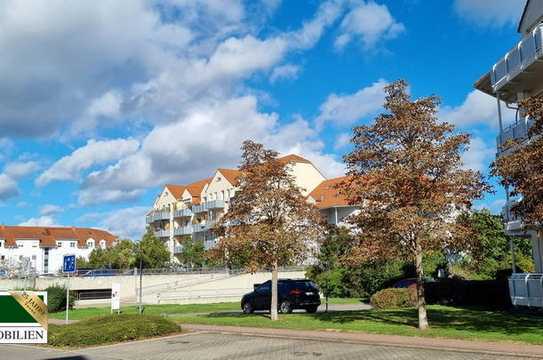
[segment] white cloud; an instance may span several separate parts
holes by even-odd
[[[337,49],[342,49],[353,40],[359,40],[365,49],[369,49],[373,48],[381,41],[395,38],[401,33],[405,31],[405,26],[401,23],[396,21],[389,11],[386,5],[379,5],[372,1],[360,1],[344,18],[340,26],[340,33],[334,42]]]
[[[471,169],[479,171],[483,173],[487,173],[490,164],[495,155],[496,150],[494,146],[488,145],[482,138],[478,137],[471,138],[471,143],[468,150],[463,153],[462,157],[463,163],[463,167],[467,169]]]
[[[483,93],[477,90],[474,90],[469,93],[464,101],[461,105],[455,107],[447,106],[442,106],[439,113],[440,119],[460,127],[464,128],[479,124],[485,125],[496,129],[498,125],[498,115],[497,102],[495,98],[489,95]],[[502,114],[505,124],[512,121],[515,116],[515,110],[508,109],[502,102]]]
[[[117,160],[136,152],[139,146],[139,141],[132,139],[115,139],[113,140],[106,140],[102,141],[90,140],[83,146],[74,151],[69,155],[65,156],[57,161],[40,175],[36,181],[37,186],[43,186],[52,181],[67,180],[77,180],[81,172],[94,166]]]
[[[454,5],[454,9],[457,14],[463,18],[479,26],[486,26],[497,27],[505,25],[512,25],[517,23],[520,19],[521,13],[527,0],[455,0]]]
[[[20,223],[19,226],[58,226],[55,219],[51,216],[39,216],[41,217],[34,218],[30,218],[25,221]]]
[[[292,64],[285,64],[274,68],[270,76],[270,82],[273,83],[279,80],[284,79],[296,79],[300,71],[300,66]]]
[[[320,113],[316,119],[317,125],[320,129],[326,122],[333,122],[339,125],[349,125],[366,116],[372,115],[382,108],[385,97],[384,88],[388,83],[381,79],[369,86],[361,89],[354,94],[344,95],[331,94],[320,107]]]
[[[486,209],[490,210],[491,213],[496,214],[500,214],[502,210],[506,203],[506,199],[494,199],[496,200],[488,201],[482,201],[478,203],[473,207],[478,210]]]
[[[16,181],[15,181],[11,178],[5,174],[0,174],[0,201],[6,200],[15,196],[19,195],[19,192]]]
[[[192,109],[191,113],[174,123],[156,127],[144,139],[140,150],[105,168],[91,173],[83,183],[79,195],[79,202],[87,205],[89,201],[110,202],[131,199],[138,196],[145,188],[173,181],[182,183],[210,176],[213,170],[219,167],[236,167],[240,158],[240,144],[247,139],[253,139],[284,153],[295,152],[317,161],[326,168],[322,171],[333,174],[341,173],[343,167],[333,157],[322,153],[324,146],[318,138],[316,133],[305,120],[298,118],[282,127],[279,123],[277,115],[273,113],[262,113],[257,110],[257,102],[255,96],[245,96],[206,106]]]
[[[337,150],[341,149],[345,147],[350,143],[352,136],[352,134],[350,133],[342,133],[336,136],[336,140],[334,146],[335,149]]]
[[[50,216],[63,212],[63,208],[57,205],[49,204],[45,204],[47,205],[43,205],[40,209],[40,215],[43,216]]]
[[[18,161],[12,162],[7,164],[4,169],[4,174],[15,180],[22,178],[38,170],[40,166],[36,161]]]
[[[93,213],[87,214],[80,218],[79,221],[94,227],[104,228],[113,234],[121,238],[126,238],[134,240],[140,240],[145,231],[145,216],[149,209],[148,207],[137,206],[101,213]]]

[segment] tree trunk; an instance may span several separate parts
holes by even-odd
[[[270,308],[271,320],[274,320],[272,321],[278,320],[278,268],[277,263],[275,263],[272,268],[272,272],[271,301],[271,310]]]
[[[426,330],[429,326],[428,322],[426,305],[424,287],[424,275],[422,261],[422,250],[418,249],[415,259],[416,264],[417,284],[417,302],[418,318],[419,330]]]

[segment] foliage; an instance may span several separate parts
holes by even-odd
[[[123,315],[125,314],[101,317],[85,320],[69,325],[49,325],[48,344],[53,346],[62,347],[76,347],[107,344],[172,334],[180,331],[180,327],[172,321],[158,316],[138,315]]]
[[[466,273],[477,279],[495,279],[498,271],[511,268],[511,264],[510,241],[513,240],[515,245],[515,260],[520,271],[533,271],[533,264],[531,256],[531,244],[529,239],[517,238],[511,238],[505,234],[504,227],[500,216],[493,215],[487,210],[481,210],[462,215],[465,221],[469,222],[474,230],[474,240],[480,245],[475,247],[472,252],[461,258],[461,266]]]
[[[370,304],[376,309],[389,309],[402,308],[413,307],[417,305],[416,296],[416,290],[413,288],[388,288],[379,291],[371,296]]]
[[[191,237],[187,237],[182,240],[182,244],[183,248],[181,253],[177,257],[181,264],[192,268],[195,267],[200,267],[207,263],[206,259],[206,254],[204,245],[202,241],[195,240]]]
[[[48,312],[52,313],[55,312],[64,311],[66,308],[66,297],[67,289],[63,286],[56,285],[46,288],[47,298]],[[75,293],[72,291],[70,291],[69,304],[70,309],[73,308],[75,301]]]
[[[539,224],[543,222],[543,180],[541,176],[543,169],[543,137],[539,135],[543,134],[543,96],[529,98],[519,103],[519,107],[525,112],[525,115],[532,119],[534,123],[529,131],[530,141],[522,146],[517,141],[513,140],[508,141],[502,150],[506,150],[496,160],[492,165],[492,174],[501,178],[501,183],[508,188],[512,197],[520,195],[523,196],[517,205],[513,206],[512,211],[526,220],[529,224]]]
[[[170,255],[169,251],[160,240],[155,237],[152,231],[148,230],[140,242],[136,243],[130,240],[122,240],[112,247],[103,249],[99,247],[94,249],[89,256],[89,261],[79,258],[77,260],[78,268],[99,269],[107,268],[116,269],[128,269],[139,266],[140,253],[143,254],[143,268],[162,268],[169,265]]]
[[[278,153],[272,150],[266,149],[260,144],[248,140],[243,143],[238,190],[231,201],[229,210],[221,219],[218,230],[221,236],[217,249],[217,256],[226,259],[227,263],[239,264],[252,271],[259,269],[272,269],[272,319],[276,319],[277,283],[277,267],[302,262],[312,248],[316,247],[322,232],[320,214],[314,206],[308,203],[296,184],[288,163],[277,158]]]
[[[354,146],[351,153],[345,156],[349,174],[342,190],[352,204],[364,204],[364,210],[354,215],[351,220],[359,230],[358,243],[353,249],[351,256],[352,262],[361,262],[369,260],[399,258],[414,263],[417,275],[418,305],[421,329],[427,328],[423,281],[424,274],[422,264],[424,254],[430,251],[457,250],[470,250],[474,245],[469,224],[454,221],[453,213],[464,211],[489,188],[479,172],[463,169],[461,155],[469,144],[469,136],[465,134],[455,134],[453,125],[438,121],[437,116],[439,101],[435,96],[411,101],[405,81],[398,81],[387,86],[384,107],[387,112],[377,117],[373,125],[355,127],[352,141]]]

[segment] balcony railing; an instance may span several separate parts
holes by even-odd
[[[179,236],[191,235],[193,232],[193,227],[192,225],[188,225],[186,226],[185,226],[174,229],[174,235]]]
[[[156,237],[160,238],[169,237],[170,235],[170,231],[169,229],[163,230],[165,229],[160,229],[162,230],[158,230],[154,231],[155,238]]]
[[[208,201],[199,205],[196,205],[192,207],[193,214],[194,213],[200,213],[205,212],[212,209],[223,208],[224,208],[225,204],[225,200],[211,200],[213,201]]]
[[[152,223],[156,221],[164,220],[168,220],[170,219],[170,215],[169,211],[154,211],[152,212],[146,216],[146,223],[148,224]]]
[[[183,246],[181,245],[176,245],[174,249],[174,253],[177,254],[182,253],[183,251]]]
[[[529,129],[533,126],[534,122],[532,119],[522,119],[506,127],[503,131],[497,138],[498,150],[502,149],[503,147],[508,141],[513,140],[519,142],[521,142],[528,139],[528,135]]]
[[[494,92],[497,92],[508,84],[512,84],[512,81],[531,66],[539,61],[543,54],[543,36],[543,25],[540,25],[530,34],[525,37],[510,51],[498,62],[494,65],[491,74],[491,82]]]
[[[216,220],[207,220],[205,223],[201,224],[193,224],[193,231],[196,232],[203,232],[211,230],[216,224],[217,223]]]
[[[179,209],[181,210],[176,210],[174,213],[174,218],[187,217],[191,217],[193,213],[190,209]]]
[[[537,273],[520,273],[514,274],[509,278],[509,287],[511,298],[513,305],[536,307],[543,307],[543,274]]]

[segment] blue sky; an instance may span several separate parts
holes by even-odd
[[[187,183],[210,175],[216,167],[237,166],[240,142],[249,137],[285,153],[296,152],[312,160],[329,177],[341,175],[344,170],[341,158],[349,149],[348,140],[352,126],[371,122],[382,106],[384,84],[400,78],[407,80],[414,97],[436,94],[442,98],[440,117],[473,136],[471,150],[464,155],[465,166],[487,172],[494,155],[497,128],[495,100],[473,90],[473,83],[519,40],[515,28],[525,0],[375,0],[254,0],[197,1],[181,0],[111,0],[80,2],[61,0],[36,0],[30,3],[8,0],[0,4],[0,152],[0,224],[87,226],[106,228],[121,236],[138,238],[144,226],[144,215],[164,183]],[[476,206],[498,211],[504,199],[498,187]]]

